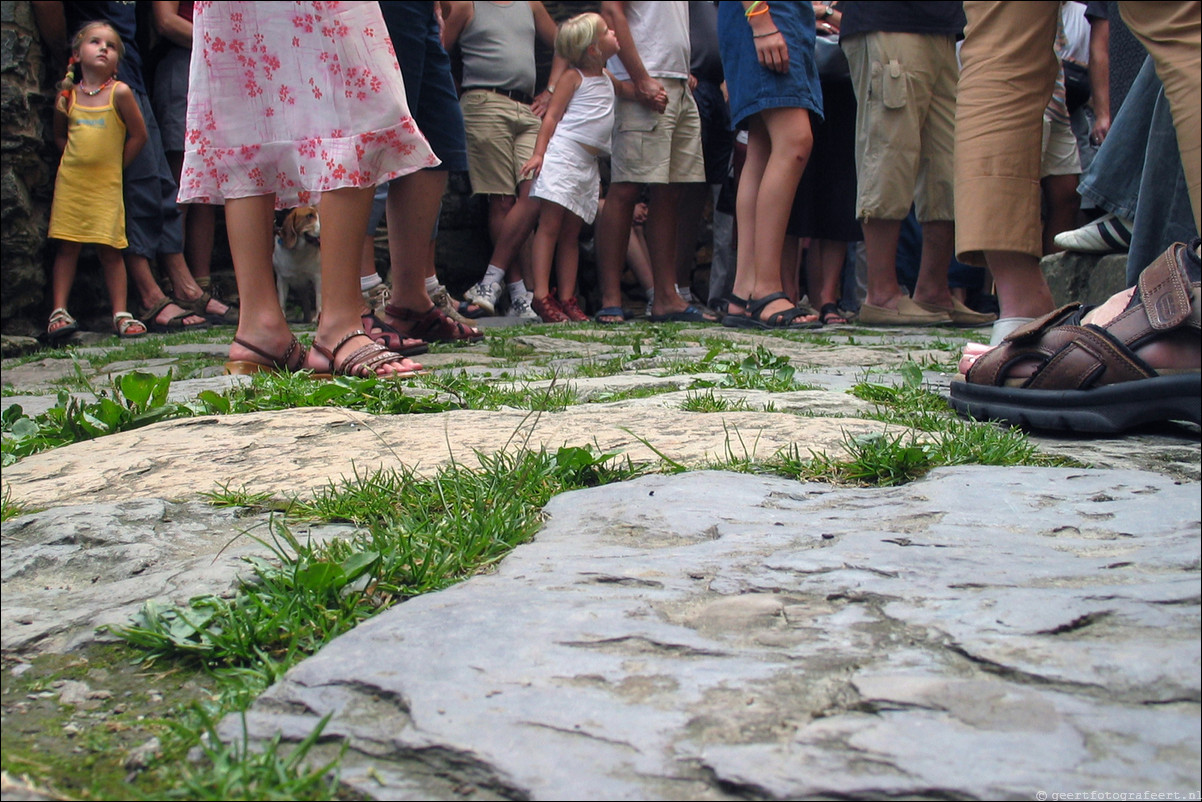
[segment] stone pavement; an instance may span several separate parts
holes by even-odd
[[[1198,427],[1174,424],[1113,438],[1032,437],[1041,451],[1074,459],[1088,469],[946,467],[899,489],[844,488],[712,471],[653,477],[558,497],[534,542],[516,549],[495,572],[393,608],[304,661],[254,705],[248,719],[253,735],[300,739],[331,711],[327,736],[350,739],[342,777],[358,791],[378,798],[705,799],[824,797],[1008,798],[1060,792],[1197,792],[1202,747],[1199,735],[1200,466]],[[864,416],[872,406],[845,393],[858,380],[894,384],[906,359],[919,362],[930,385],[944,388],[965,333],[841,328],[789,341],[700,326],[666,337],[635,326],[616,329],[535,327],[518,333],[504,358],[477,347],[429,355],[421,361],[540,391],[552,381],[517,378],[536,363],[576,389],[577,403],[560,412],[474,411],[383,417],[325,408],[173,421],[29,457],[3,470],[4,493],[33,512],[4,522],[2,641],[6,663],[92,643],[97,625],[122,622],[147,599],[180,603],[199,593],[228,591],[253,543],[231,536],[263,522],[205,505],[199,495],[222,484],[283,496],[308,494],[345,475],[402,461],[426,472],[479,450],[589,444],[648,461],[662,455],[694,467],[793,447],[838,455],[845,437],[898,430]],[[683,359],[699,361],[723,340],[745,352],[761,344],[793,364],[808,389],[785,393],[715,388],[741,411],[705,414],[680,409],[694,377],[669,370]],[[55,355],[34,367],[4,365],[5,405],[47,405],[48,376],[116,373],[134,365],[79,365]],[[222,353],[219,338],[156,358],[151,368],[165,371],[197,353]],[[172,389],[185,395],[232,382],[204,368]],[[624,371],[602,378],[574,377],[576,369],[624,357]],[[326,526],[312,536],[343,537],[351,527]],[[637,353],[627,334],[646,332]]]

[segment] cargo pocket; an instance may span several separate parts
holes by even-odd
[[[908,77],[898,60],[894,59],[885,64],[881,76],[882,84],[881,91],[882,101],[885,107],[891,109],[898,109],[906,106],[908,91]]]
[[[619,120],[617,130],[621,132],[648,132],[654,130],[658,122],[659,113],[636,101],[620,101],[623,105],[618,114]]]

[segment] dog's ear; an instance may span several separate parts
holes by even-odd
[[[281,240],[285,248],[290,250],[296,247],[298,239],[297,223],[298,211],[294,209],[286,215],[280,230],[280,234]]]

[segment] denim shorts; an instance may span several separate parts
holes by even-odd
[[[401,68],[409,110],[442,164],[433,169],[464,172],[468,169],[466,139],[463,118],[452,77],[450,59],[440,42],[438,26],[433,14],[433,4],[422,2],[383,2],[380,6]]]

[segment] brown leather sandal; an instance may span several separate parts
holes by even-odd
[[[363,378],[377,377],[388,379],[403,379],[419,375],[420,371],[414,370],[401,370],[382,376],[375,371],[377,367],[391,363],[401,363],[407,358],[374,341],[354,350],[339,363],[336,355],[354,338],[358,336],[369,337],[362,328],[348,333],[332,348],[327,348],[315,340],[312,347],[329,360],[333,374]]]
[[[470,344],[482,341],[485,335],[479,330],[449,318],[437,305],[432,305],[425,313],[389,305],[384,308],[385,315],[414,324],[409,328],[408,335],[429,342],[460,343]]]
[[[1078,304],[1066,305],[1011,332],[1001,345],[979,356],[968,370],[963,381],[952,381],[949,400],[956,410],[973,418],[999,420],[1040,429],[1088,432],[1116,432],[1148,422],[1175,420],[1202,421],[1202,371],[1195,365],[1177,370],[1153,369],[1136,352],[1150,343],[1175,339],[1196,344],[1202,330],[1202,294],[1198,282],[1191,282],[1183,264],[1185,244],[1174,244],[1139,275],[1138,295],[1118,317],[1104,325],[1083,323],[1084,309]],[[1024,363],[1034,363],[1035,371],[1029,376],[1012,376],[1013,369]]]
[[[360,315],[363,327],[368,333],[369,337],[383,345],[390,350],[407,357],[417,356],[429,352],[428,343],[418,338],[406,336],[373,313]]]
[[[275,355],[237,337],[233,337],[233,342],[264,358],[267,363],[250,360],[229,360],[224,364],[226,375],[252,375],[263,372],[271,373],[282,372],[297,372],[304,369],[308,352],[305,346],[294,336],[285,352],[281,355]],[[331,378],[328,374],[313,374],[313,378]]]

